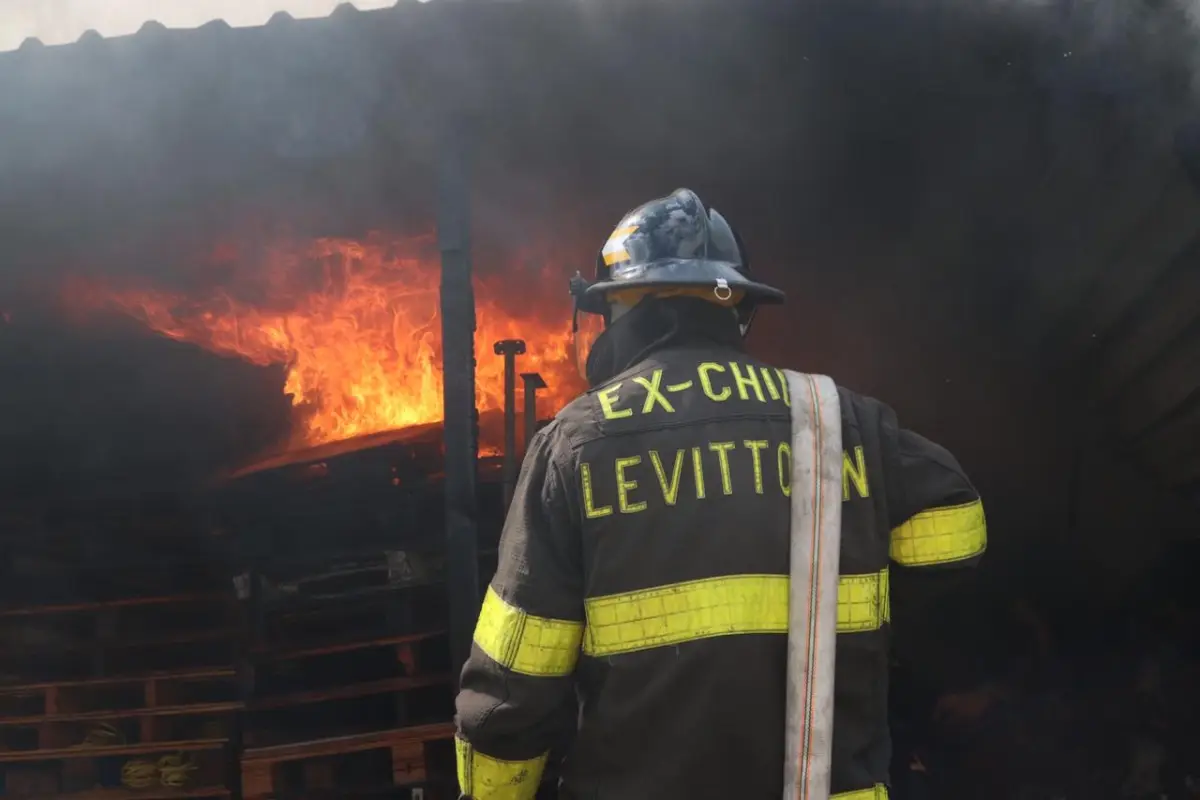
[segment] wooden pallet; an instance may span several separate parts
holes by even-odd
[[[439,631],[385,636],[355,640],[339,639],[301,643],[288,648],[258,650],[253,655],[254,686],[247,700],[245,739],[248,745],[259,746],[279,743],[280,731],[307,729],[310,735],[341,723],[343,716],[352,716],[355,702],[370,697],[375,725],[385,728],[401,727],[432,718],[445,719],[453,712],[449,700],[454,677],[441,664],[426,668],[427,646],[445,646],[444,634]],[[285,714],[291,724],[277,721]]]
[[[20,680],[11,667],[0,687],[0,773],[5,781],[5,797],[108,798],[230,797],[230,742],[236,735],[235,717],[244,707],[238,691],[238,674],[228,663],[122,674],[105,674],[110,652],[159,647],[186,653],[186,644],[224,640],[233,647],[232,631],[189,628],[192,623],[206,624],[215,607],[233,607],[231,592],[210,594],[128,598],[101,602],[0,610],[0,625],[17,620],[26,625],[48,620],[64,631],[83,635],[87,641],[62,643],[41,654],[33,646],[20,653],[36,665],[38,657],[54,666],[81,649],[89,657],[72,661],[73,673],[91,666],[95,672],[54,679]],[[149,656],[140,653],[124,661],[155,664]]]
[[[427,761],[427,743],[450,740],[455,729],[449,722],[415,727],[338,737],[280,746],[246,749],[242,759],[242,795],[245,800],[267,800],[276,796],[281,787],[281,767],[288,763],[303,762],[303,789],[316,791],[336,788],[336,758],[369,751],[388,750],[391,758],[391,787],[419,786],[426,781],[430,773]]]
[[[92,723],[135,722],[137,741],[144,743],[163,741],[172,717],[224,717],[243,708],[243,703],[236,699],[236,671],[226,667],[118,676],[102,676],[85,679],[0,686],[0,737],[10,740],[24,735],[36,743],[34,749],[55,749],[78,740],[74,733]],[[0,750],[0,761],[7,754]]]
[[[168,789],[131,790],[122,788],[104,789],[91,789],[78,792],[57,793],[42,795],[25,795],[23,800],[184,800],[190,798],[229,798],[233,794],[225,787],[209,786],[178,790]]]
[[[248,569],[239,581],[256,649],[275,646],[292,647],[295,642],[329,638],[333,634],[363,638],[402,633],[444,625],[444,588],[440,556],[402,551],[388,551],[333,563],[316,557],[286,565],[265,563]]]
[[[228,796],[226,737],[185,741],[171,741],[101,746],[76,746],[0,752],[0,770],[4,777],[3,796],[14,798],[98,798],[147,797],[156,798]],[[184,759],[191,767],[180,775],[181,785],[167,785],[166,772],[161,772],[162,759]],[[131,778],[130,787],[123,786],[126,774]],[[135,775],[143,782],[131,783]]]
[[[36,606],[0,608],[0,618],[9,617],[25,617],[84,612],[108,611],[127,608],[168,605],[176,605],[186,603],[219,601],[228,599],[225,593],[204,592],[181,595],[154,596],[121,598],[106,601]]]
[[[232,662],[235,642],[240,636],[242,627],[233,591],[127,598],[97,602],[0,609],[0,639],[6,646],[0,649],[0,671],[10,683],[20,683],[22,677],[37,681],[58,680],[131,671],[149,666],[171,671],[217,655],[217,661]]]

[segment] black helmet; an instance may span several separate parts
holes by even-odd
[[[605,315],[613,294],[687,294],[733,306],[743,327],[748,326],[754,310],[759,304],[783,302],[783,291],[749,280],[749,264],[739,237],[722,215],[706,207],[692,190],[678,189],[670,195],[647,202],[627,214],[615,228],[597,257],[595,280],[589,284],[577,275],[571,286],[579,312]]]
[[[590,283],[577,274],[570,284],[575,301],[576,356],[581,368],[592,341],[598,333],[594,329],[580,338],[580,313],[598,315],[608,324],[613,303],[631,307],[644,296],[695,296],[733,309],[743,336],[747,333],[758,305],[783,302],[784,292],[749,279],[749,263],[738,235],[720,213],[706,207],[692,190],[679,189],[668,196],[652,200],[627,213],[613,231],[597,257],[594,280]]]

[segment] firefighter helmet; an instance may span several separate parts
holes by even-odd
[[[719,211],[707,209],[695,192],[680,188],[668,196],[649,201],[624,215],[597,256],[594,281],[589,282],[577,274],[570,284],[575,301],[574,330],[576,358],[582,368],[594,340],[619,311],[631,307],[645,297],[691,296],[731,308],[744,337],[759,305],[783,302],[783,291],[751,280],[749,262],[739,236]]]

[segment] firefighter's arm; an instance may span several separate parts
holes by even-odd
[[[900,567],[925,569],[970,566],[976,564],[986,549],[987,530],[982,500],[957,460],[946,449],[911,431],[901,429],[896,431],[891,454],[892,468],[888,481],[891,560]]]
[[[961,591],[968,589],[969,570],[960,569],[977,565],[987,546],[987,527],[981,498],[957,460],[946,449],[910,431],[894,428],[884,457],[890,461],[887,479],[891,566],[890,597],[893,654],[904,669],[932,690],[947,682],[965,666],[954,661],[963,654],[946,659],[938,656],[938,644],[946,639],[946,626],[965,624],[955,615],[961,604]]]
[[[471,654],[463,669],[457,702],[457,766],[461,794],[476,800],[529,800],[535,796],[550,751],[565,728],[573,723],[573,673],[577,662],[583,630],[582,573],[579,536],[575,526],[565,468],[557,462],[552,424],[531,440],[502,534],[497,572],[487,591],[475,632]]]

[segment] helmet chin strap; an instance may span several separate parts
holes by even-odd
[[[743,339],[747,337],[749,330],[757,312],[757,308],[752,308],[743,322],[736,308],[733,310],[735,319],[737,319],[740,332]]]

